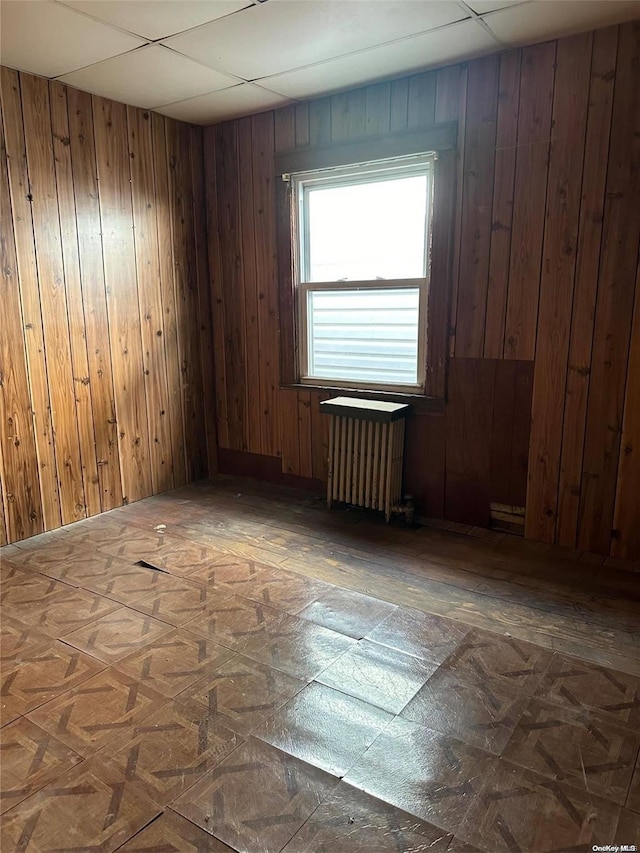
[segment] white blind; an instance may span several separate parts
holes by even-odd
[[[343,286],[334,290],[307,291],[308,375],[324,379],[347,380],[376,384],[417,385],[419,310],[420,291],[418,287],[396,288],[348,289]]]

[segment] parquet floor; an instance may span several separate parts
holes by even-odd
[[[1,851],[213,851],[217,853],[362,853],[591,851],[593,846],[640,843],[640,640],[638,575],[587,555],[567,554],[479,531],[389,527],[359,513],[326,512],[313,497],[223,478],[171,492],[2,550],[0,791]]]

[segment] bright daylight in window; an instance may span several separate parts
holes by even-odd
[[[337,386],[417,390],[424,388],[424,375],[430,224],[432,201],[433,155],[423,155],[292,175],[297,202],[299,329],[301,382],[323,382]]]

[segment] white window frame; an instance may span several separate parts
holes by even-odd
[[[424,393],[426,380],[427,320],[429,283],[430,279],[435,161],[437,157],[434,151],[410,156],[282,175],[284,179],[291,181],[293,196],[293,209],[296,220],[294,230],[294,281],[297,305],[298,357],[299,382],[306,385],[371,390],[393,391],[399,393]],[[381,279],[362,281],[335,281],[309,282],[309,264],[308,197],[309,190],[321,187],[330,188],[361,183],[390,180],[427,173],[427,232],[425,236],[425,277],[397,279]],[[415,288],[419,289],[418,348],[417,357],[417,384],[387,384],[335,379],[309,375],[308,360],[309,292],[322,291],[393,289]]]

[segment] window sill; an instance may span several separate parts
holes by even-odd
[[[334,394],[338,396],[348,396],[365,399],[377,399],[394,402],[411,404],[412,408],[422,411],[444,412],[446,403],[443,398],[428,397],[424,393],[375,390],[367,390],[334,386],[328,384],[292,383],[281,383],[279,387],[283,390],[310,391]]]

